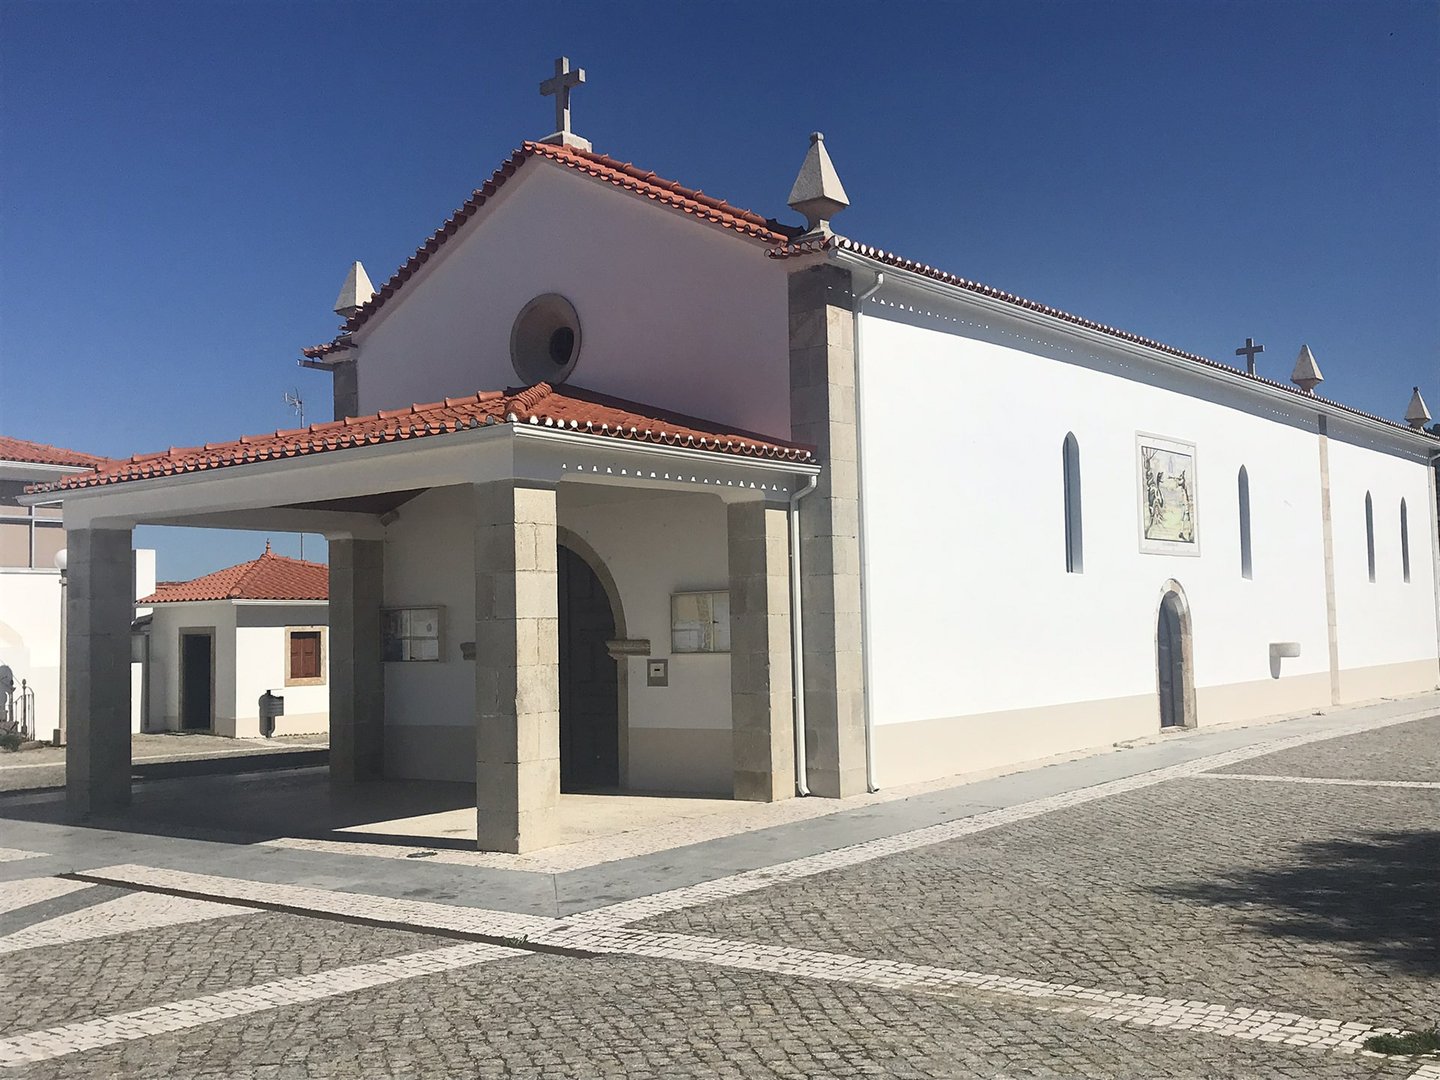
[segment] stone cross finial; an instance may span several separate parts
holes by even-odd
[[[571,110],[570,95],[572,88],[585,83],[586,77],[584,68],[571,69],[569,58],[561,56],[554,61],[554,75],[540,84],[540,93],[544,96],[555,96],[556,132],[539,141],[546,143],[577,147],[586,150],[592,149],[589,141],[574,135],[571,130]]]
[[[1412,395],[1405,414],[1405,420],[1411,427],[1420,430],[1431,420],[1431,415],[1417,385],[1413,390]]]
[[[1264,346],[1254,343],[1253,339],[1247,336],[1244,346],[1235,350],[1235,356],[1245,356],[1248,374],[1254,375],[1256,370],[1255,356],[1264,351]]]
[[[808,234],[831,235],[829,219],[849,205],[849,200],[824,145],[824,135],[818,131],[811,135],[811,143],[788,198],[788,205],[806,217],[809,225]]]
[[[1303,344],[1291,376],[1291,381],[1307,393],[1313,393],[1315,386],[1322,382],[1324,378],[1312,353],[1307,344]]]

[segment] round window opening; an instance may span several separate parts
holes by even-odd
[[[574,369],[580,350],[580,324],[574,308],[562,295],[551,293],[539,296],[527,303],[517,317],[512,328],[511,341],[512,364],[518,376],[527,385],[543,382],[562,383]]]

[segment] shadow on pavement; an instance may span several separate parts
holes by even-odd
[[[1377,960],[1418,975],[1440,975],[1440,830],[1372,832],[1359,838],[1304,842],[1294,848],[1292,864],[1241,869],[1211,880],[1154,888],[1155,893],[1174,899],[1236,908],[1252,928],[1269,935],[1316,941],[1346,942],[1359,946]]]

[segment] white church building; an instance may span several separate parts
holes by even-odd
[[[333,781],[410,778],[475,782],[479,847],[519,852],[553,844],[562,790],[722,792],[741,799],[848,796],[877,787],[1001,766],[1156,733],[1431,690],[1437,686],[1436,438],[1416,392],[1406,425],[1317,396],[1318,367],[1306,349],[1289,386],[897,257],[831,230],[847,199],[818,135],[789,197],[796,223],[780,224],[593,150],[569,130],[568,93],[581,74],[557,65],[557,133],[519,149],[374,293],[357,263],[336,306],[345,322],[333,342],[305,350],[306,363],[334,373],[335,422],[133,458],[44,484],[30,499],[62,499],[70,552],[69,802],[81,815],[128,800],[129,547],[138,523],[322,532],[330,539],[329,681]]]

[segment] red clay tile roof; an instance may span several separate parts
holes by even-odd
[[[301,348],[302,355],[308,359],[319,359],[329,354],[354,348],[353,344],[345,337],[341,336],[329,342]]]
[[[190,601],[243,600],[328,600],[328,569],[326,565],[279,556],[271,552],[267,543],[266,551],[257,559],[221,570],[189,581],[158,583],[156,592],[137,602],[141,605]]]
[[[1219,369],[1294,395],[1303,400],[1319,403],[1414,434],[1430,438],[1440,438],[1428,432],[1417,431],[1404,424],[1306,392],[1293,385],[1270,379],[1130,332],[1105,325],[935,268],[832,233],[829,237],[798,239],[772,248],[767,254],[770,258],[783,259],[832,250],[846,250],[883,264],[936,280],[948,285],[985,296],[1196,363]]]
[[[800,231],[708,195],[606,155],[558,145],[528,142],[515,151],[473,195],[379,288],[373,298],[343,324],[342,334],[359,328],[425,264],[434,253],[532,157],[544,158],[611,184],[620,189],[670,207],[770,245],[782,244],[798,235]]]
[[[93,468],[110,463],[113,459],[7,436],[0,436],[0,461],[20,462],[24,463]]]
[[[486,392],[295,429],[194,448],[176,449],[109,462],[92,473],[73,475],[52,483],[31,485],[30,492],[76,489],[219,468],[438,435],[502,423],[547,427],[581,436],[612,438],[730,455],[802,463],[813,460],[810,448],[571,387],[540,384],[520,390]]]

